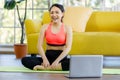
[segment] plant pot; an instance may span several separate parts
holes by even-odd
[[[14,52],[16,56],[17,59],[20,59],[26,56],[27,52],[27,45],[25,44],[14,44]]]

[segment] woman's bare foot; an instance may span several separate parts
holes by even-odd
[[[62,69],[61,63],[60,63],[55,67],[50,67],[52,66],[48,67],[49,70],[56,71],[61,71]]]
[[[41,65],[37,65],[32,69],[35,70],[62,70],[61,64],[59,64],[56,66],[57,67],[51,68],[51,66],[45,68],[45,67]]]
[[[44,66],[39,65],[35,65],[37,66],[34,66],[33,70],[45,70]]]

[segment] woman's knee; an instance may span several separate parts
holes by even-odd
[[[33,69],[34,66],[31,65],[31,61],[29,57],[23,57],[21,60],[22,65],[26,67],[26,68]]]
[[[24,57],[21,59],[21,63],[24,65],[26,63],[28,63],[28,57]]]
[[[61,62],[61,66],[63,71],[65,71],[69,70],[70,60],[68,59],[64,60],[66,61]]]
[[[21,59],[22,64],[26,67],[30,69],[33,69],[35,67],[33,66],[40,65],[42,61],[42,59],[38,57],[37,57],[25,57]]]

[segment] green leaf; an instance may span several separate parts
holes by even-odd
[[[10,10],[10,9],[14,9],[16,4],[15,0],[10,0],[12,1],[5,1],[5,3],[4,8]]]

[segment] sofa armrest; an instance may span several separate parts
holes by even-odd
[[[41,21],[29,19],[26,19],[25,22],[25,28],[26,34],[38,33],[39,32],[42,25],[41,23],[43,23]]]

